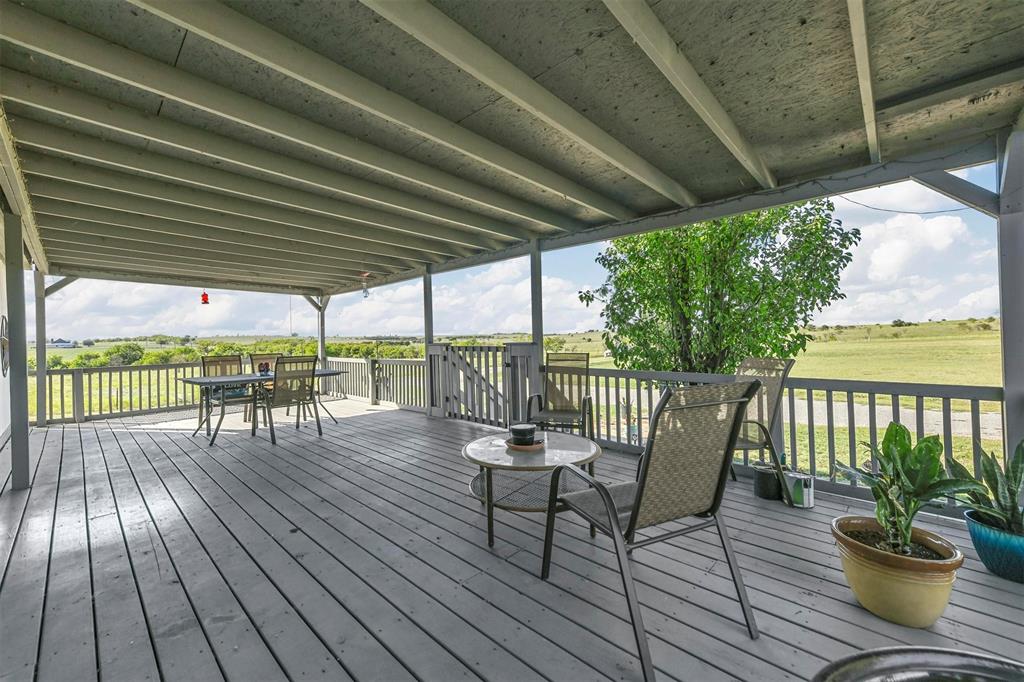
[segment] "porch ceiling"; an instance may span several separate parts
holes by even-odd
[[[349,2],[249,0],[195,3],[162,0],[0,1],[0,91],[8,121],[0,127],[19,158],[5,158],[4,194],[11,209],[26,214],[33,258],[49,273],[333,294],[370,285],[520,254],[532,238],[549,249],[897,180],[922,172],[993,159],[993,136],[1012,125],[1024,102],[1024,25],[1016,2],[933,1],[925,13],[908,3],[805,0],[689,3],[622,0],[528,3],[463,0]],[[20,165],[28,198],[8,179]]]

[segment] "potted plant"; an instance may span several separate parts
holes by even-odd
[[[1024,439],[1018,445],[1004,473],[996,455],[981,452],[981,473],[986,488],[982,491],[969,491],[957,500],[971,508],[964,514],[973,544],[982,562],[988,570],[999,576],[1024,584],[1024,508],[1021,503],[1021,498],[1024,493]],[[951,459],[946,462],[951,476],[963,477],[970,474],[963,465]]]
[[[929,627],[940,617],[947,604],[957,569],[963,562],[963,555],[953,543],[937,534],[913,526],[914,517],[925,506],[937,498],[985,489],[974,477],[961,478],[947,477],[942,464],[943,445],[937,435],[920,439],[915,446],[906,427],[894,422],[889,424],[880,447],[869,447],[877,464],[877,473],[869,467],[855,469],[836,463],[837,467],[849,478],[862,481],[869,486],[876,504],[875,517],[845,516],[832,520],[832,532],[838,547],[846,579],[859,602],[871,612],[887,620],[911,627]]]

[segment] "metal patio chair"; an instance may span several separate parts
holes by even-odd
[[[214,443],[221,427],[227,405],[240,404],[244,405],[246,413],[253,406],[254,396],[245,385],[236,387],[218,387],[206,390],[200,405],[199,424],[193,434],[195,436],[204,423],[204,412],[208,435],[210,431],[209,423],[214,405],[221,407],[221,413],[211,438],[210,445]],[[202,376],[207,377],[215,377],[237,375],[242,374],[242,362],[241,355],[226,355],[222,356],[202,356]]]
[[[254,374],[259,374],[261,365],[266,365],[270,373],[274,373],[277,361],[282,355],[278,353],[268,353],[258,354],[249,355],[251,372]],[[269,377],[268,380],[262,384],[263,389],[268,393],[272,393],[273,389],[273,381]],[[258,417],[258,409],[253,416],[254,419]]]
[[[296,407],[295,428],[299,428],[305,406],[309,406],[312,410],[316,423],[318,435],[322,436],[322,429],[319,417],[315,392],[315,376],[317,361],[317,356],[292,356],[279,358],[276,363],[272,392],[259,389],[262,395],[261,402],[264,411],[265,421],[269,425],[272,443],[277,444],[272,409],[279,407]],[[256,424],[253,418],[251,433],[255,434]]]
[[[589,395],[589,353],[552,353],[547,354],[544,369],[544,393],[531,395],[527,402],[527,422],[538,425],[541,429],[562,428],[579,430],[580,435],[592,439],[594,426],[591,399]],[[535,412],[534,403],[538,406]]]
[[[754,640],[759,634],[723,518],[718,514],[734,449],[747,405],[761,386],[758,381],[665,389],[651,418],[649,434],[638,468],[636,482],[602,484],[576,467],[561,466],[552,471],[541,576],[544,580],[549,576],[556,512],[569,509],[612,538],[645,679],[654,680],[654,672],[629,563],[629,555],[635,549],[710,527],[717,529],[750,636]],[[637,531],[690,517],[704,519],[698,523],[652,536],[636,538]],[[560,476],[579,476],[591,486],[587,490],[559,495]]]
[[[759,380],[762,388],[748,406],[736,446],[737,450],[749,451],[766,449],[769,454],[770,464],[775,471],[781,487],[783,499],[787,505],[792,506],[792,495],[786,483],[778,445],[772,435],[773,429],[781,416],[781,407],[785,381],[789,374],[795,361],[791,359],[769,358],[751,358],[742,361],[736,371],[737,381]],[[730,466],[732,480],[736,480],[735,470]]]

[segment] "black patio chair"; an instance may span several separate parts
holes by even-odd
[[[195,436],[204,423],[204,411],[208,436],[210,432],[210,422],[214,405],[220,407],[220,415],[210,441],[211,446],[215,441],[223,422],[226,405],[242,404],[247,415],[254,403],[254,395],[245,385],[235,386],[217,387],[205,390],[200,408],[199,423],[193,434]],[[211,377],[242,375],[242,362],[241,355],[225,355],[223,356],[205,356],[201,358],[203,377]]]
[[[564,428],[569,430],[578,429],[581,436],[593,438],[593,417],[591,400],[589,394],[589,353],[552,352],[547,354],[544,370],[544,391],[530,396],[527,402],[527,422],[538,425],[542,429]]]
[[[736,373],[738,381],[758,380],[761,384],[761,389],[748,406],[735,449],[745,451],[768,450],[770,463],[779,481],[784,502],[789,506],[793,506],[792,495],[786,483],[783,466],[779,454],[780,450],[772,434],[773,430],[781,416],[781,407],[785,381],[789,374],[795,361],[791,359],[767,358],[750,358],[741,361]],[[731,466],[730,473],[732,480],[736,480],[735,470]]]
[[[271,393],[261,389],[262,396],[261,400],[266,422],[269,426],[272,444],[276,444],[276,436],[272,411],[276,407],[296,407],[295,428],[299,428],[305,406],[311,407],[316,423],[318,435],[322,436],[322,430],[315,393],[315,377],[317,356],[291,356],[279,358],[276,363],[273,385]],[[255,434],[256,424],[253,418],[252,433]]]
[[[723,518],[718,514],[734,449],[747,405],[760,388],[758,381],[665,389],[651,418],[649,433],[634,482],[603,484],[576,467],[561,466],[552,471],[541,574],[543,580],[549,576],[556,512],[572,510],[612,539],[645,679],[654,680],[654,672],[628,557],[634,549],[711,527],[717,530],[732,577],[750,637],[755,640],[759,634]],[[698,523],[652,536],[637,538],[637,531],[689,518],[703,519]],[[561,477],[566,475],[582,478],[590,487],[583,491],[559,494]]]

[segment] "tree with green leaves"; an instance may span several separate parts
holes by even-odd
[[[857,229],[846,229],[833,217],[834,205],[826,199],[775,208],[615,240],[597,259],[609,275],[600,288],[580,292],[580,300],[587,304],[603,302],[604,340],[618,367],[640,370],[729,373],[747,356],[793,357],[804,348],[810,337],[804,330],[815,313],[844,296],[839,289],[840,275],[852,258],[851,250],[861,239]]]

